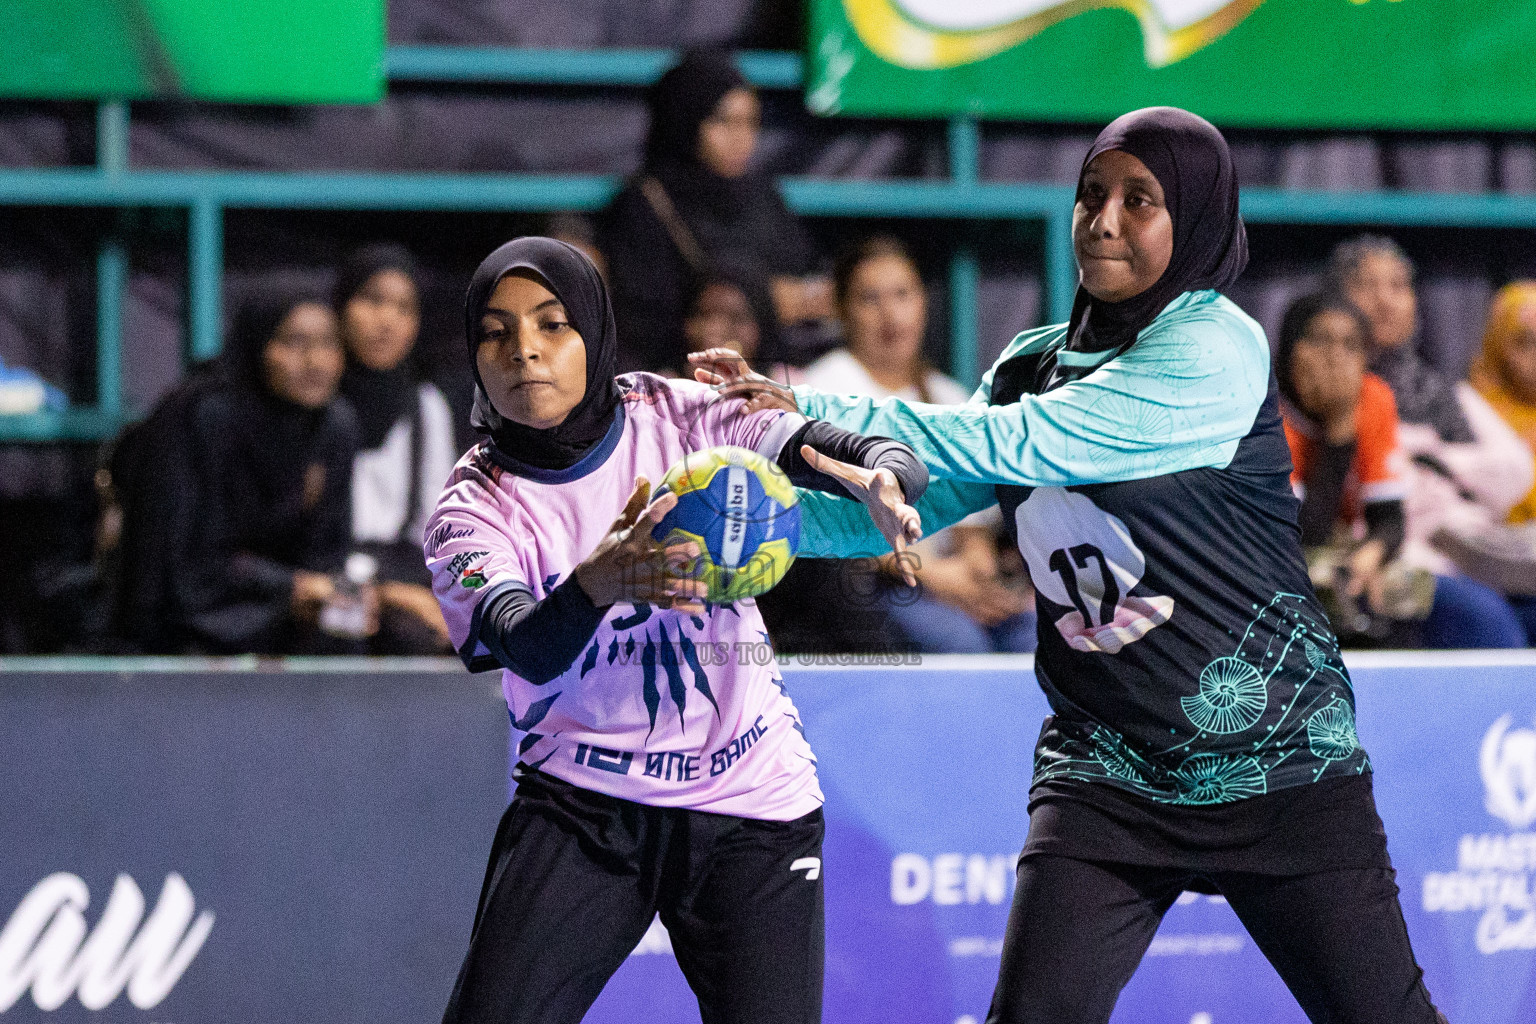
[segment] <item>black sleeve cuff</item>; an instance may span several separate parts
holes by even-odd
[[[777,463],[795,485],[848,497],[854,497],[838,479],[811,468],[800,453],[801,445],[808,445],[820,454],[868,469],[889,469],[897,479],[907,504],[915,504],[927,488],[929,472],[910,448],[903,443],[884,437],[859,435],[823,421],[813,420],[806,423],[794,433],[778,454]]]

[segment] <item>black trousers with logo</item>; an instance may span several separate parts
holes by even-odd
[[[1147,949],[1164,914],[1187,887],[1223,893],[1257,945],[1274,966],[1311,1021],[1322,1024],[1444,1024],[1445,1019],[1433,1006],[1410,946],[1391,868],[1354,868],[1286,877],[1233,872],[1195,877],[1180,869],[1086,861],[1062,856],[1033,854],[1021,858],[997,986],[986,1024],[1104,1024]]]
[[[595,793],[538,773],[524,776],[497,830],[467,955],[444,1017],[444,1024],[577,1024],[606,983],[640,941],[658,913],[668,932],[680,967],[699,1000],[703,1024],[820,1024],[823,979],[824,907],[820,867],[824,822],[820,809],[791,822],[773,822],[644,805]]]

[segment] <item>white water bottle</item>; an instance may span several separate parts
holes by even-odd
[[[356,551],[346,559],[342,578],[338,582],[332,597],[321,610],[319,621],[322,630],[336,636],[358,639],[369,636],[370,614],[362,592],[374,581],[378,567],[377,560],[371,555]]]

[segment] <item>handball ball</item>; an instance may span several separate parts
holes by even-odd
[[[758,453],[741,447],[720,446],[687,455],[669,470],[653,497],[672,492],[679,497],[676,505],[653,530],[653,537],[667,545],[693,541],[701,552],[695,564],[684,566],[683,573],[705,581],[708,589],[707,600],[717,604],[760,595],[778,583],[793,562],[798,549],[800,512],[794,487],[781,469]]]

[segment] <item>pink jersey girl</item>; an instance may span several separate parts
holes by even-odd
[[[516,792],[496,835],[469,949],[444,1022],[576,1023],[659,913],[708,1024],[806,1024],[820,1020],[823,943],[820,862],[823,827],[815,759],[774,663],[755,602],[705,605],[697,583],[670,571],[694,551],[662,549],[650,532],[677,500],[669,494],[648,505],[649,484],[689,452],[726,444],[755,450],[784,468],[794,483],[860,499],[898,550],[920,533],[913,503],[926,485],[926,471],[907,447],[775,410],[742,416],[740,399],[723,399],[706,385],[641,373],[614,378],[617,337],[605,284],[589,260],[573,247],[547,238],[521,238],[499,248],[477,269],[466,299],[466,326],[477,385],[473,422],[488,438],[460,461],[428,525],[424,551],[453,641],[470,670],[500,667],[519,756]]]

